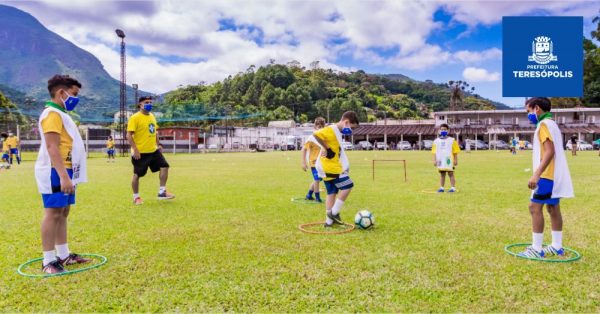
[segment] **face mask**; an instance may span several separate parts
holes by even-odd
[[[143,105],[143,109],[148,112],[150,112],[152,110],[153,106],[153,104],[151,103],[147,103]]]
[[[448,131],[440,131],[440,133],[439,133],[441,137],[445,137],[448,136]]]
[[[341,132],[342,134],[347,136],[352,135],[352,129],[348,127],[343,127],[345,128],[342,128]]]
[[[71,96],[68,92],[64,91],[66,92],[68,96],[66,100],[63,100],[63,103],[67,111],[72,111],[77,105],[79,101],[79,98],[74,96]]]
[[[536,114],[534,113],[528,113],[527,117],[528,119],[531,123],[532,124],[536,124],[538,123],[538,119]]]

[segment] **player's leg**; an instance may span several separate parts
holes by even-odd
[[[55,242],[56,252],[60,262],[63,266],[76,264],[81,264],[90,262],[91,260],[74,253],[71,253],[68,246],[68,234],[67,230],[68,222],[68,218],[70,211],[71,205],[65,207],[62,211],[57,225],[57,229]],[[68,195],[69,203],[74,205],[74,195]]]
[[[133,175],[131,184],[133,193],[133,201],[135,205],[139,205],[143,204],[143,200],[141,198],[139,194],[139,182],[140,176],[136,173],[133,174]]]
[[[444,171],[439,171],[440,177],[440,187],[437,192],[441,193],[444,192],[445,182],[446,172]]]
[[[168,180],[169,170],[170,166],[160,151],[157,151],[150,155],[149,167],[152,172],[159,172],[159,185],[158,200],[164,200],[172,199],[176,196],[167,191],[166,185]]]
[[[330,227],[332,226],[334,222],[332,218],[332,214],[331,211],[336,199],[337,194],[339,191],[336,187],[334,183],[335,180],[328,180],[323,182],[326,188],[327,192],[327,196],[325,204],[326,206],[326,216],[325,227]]]
[[[455,186],[455,178],[454,171],[450,171],[449,170],[448,175],[450,179],[451,187],[448,192],[454,192],[456,191]]]
[[[331,217],[335,223],[339,224],[343,224],[340,214],[341,210],[353,187],[353,181],[347,176],[336,179],[335,185],[338,190],[337,196],[333,205],[331,208]]]
[[[313,196],[314,190],[314,182],[313,180],[309,186],[309,189],[305,198],[307,200],[314,200]]]
[[[315,180],[313,184],[314,184],[314,188],[313,191],[315,196],[315,200],[318,202],[322,202],[320,194],[320,180]]]
[[[550,215],[552,231],[552,241],[551,245],[546,247],[544,251],[548,256],[557,255],[564,256],[564,251],[562,243],[562,239],[563,221],[560,206],[558,203],[554,205],[546,205],[546,209]]]
[[[532,245],[528,247],[525,251],[519,253],[520,256],[532,258],[544,258],[543,243],[544,217],[543,214],[543,203],[536,202],[532,200],[529,205],[529,210],[531,215],[532,221]]]
[[[47,273],[51,274],[64,272],[64,270],[57,258],[55,250],[55,244],[57,233],[57,228],[62,215],[62,208],[44,208],[44,215],[41,224],[41,233],[43,253],[42,270]]]
[[[20,154],[18,149],[15,149],[15,157],[17,161],[17,164],[20,165],[21,159]]]

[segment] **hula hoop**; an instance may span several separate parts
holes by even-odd
[[[506,253],[516,257],[524,259],[544,262],[561,263],[573,262],[579,260],[582,256],[580,253],[572,249],[564,247],[564,250],[574,255],[573,257],[566,259],[556,259],[536,258],[532,258],[521,256],[514,252],[509,249],[516,247],[525,247],[531,245],[531,243],[518,243],[506,245],[504,249]]]
[[[20,265],[17,270],[17,273],[23,276],[33,278],[44,278],[62,276],[78,273],[97,268],[107,263],[107,258],[104,256],[96,254],[79,254],[80,256],[89,257],[94,257],[100,259],[100,263],[91,265],[86,267],[76,269],[55,274],[30,274],[23,272],[23,268],[24,268],[34,263],[39,262],[43,260],[43,258],[36,258],[28,261]]]
[[[344,223],[345,226],[350,228],[338,231],[316,231],[305,229],[307,227],[313,226],[322,225],[325,223],[323,222],[314,222],[312,223],[308,223],[299,225],[298,227],[302,232],[310,234],[331,235],[335,235],[347,233],[351,232],[355,229],[355,225],[346,223]]]
[[[321,205],[324,203],[322,202],[318,202],[314,200],[307,200],[303,197],[299,197],[295,198],[291,198],[291,201],[295,203],[306,205],[313,205],[317,204]]]
[[[454,194],[459,192],[459,190],[458,189],[453,192],[448,192],[446,191],[442,193],[442,192],[433,191],[427,190],[421,190],[422,193],[431,194]]]

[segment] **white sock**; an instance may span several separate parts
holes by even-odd
[[[139,193],[135,193],[134,192],[133,197],[134,200],[139,197]]]
[[[560,250],[562,247],[562,231],[552,231],[552,245],[555,249]]]
[[[52,251],[44,251],[43,254],[43,266],[45,266],[52,262],[56,261],[56,254],[54,250],[50,250]]]
[[[537,233],[533,232],[532,235],[532,247],[538,252],[542,251],[543,237],[543,233]]]
[[[340,200],[341,199],[336,199],[336,200],[333,207],[332,208],[332,214],[335,215],[339,214],[343,205],[344,205],[344,201]]]
[[[61,259],[64,259],[68,257],[70,253],[67,242],[64,244],[60,245],[56,245],[56,252],[57,256]]]
[[[333,220],[331,219],[326,215],[326,224],[330,225],[333,224]],[[327,213],[329,213],[332,211],[328,210],[327,209]]]
[[[159,189],[159,194],[161,194],[165,192],[166,192],[166,188],[165,186],[161,186]]]
[[[442,190],[444,190],[444,187],[442,186],[439,188]]]

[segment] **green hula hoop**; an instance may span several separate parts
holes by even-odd
[[[504,249],[506,253],[521,258],[529,260],[539,261],[543,262],[560,263],[564,263],[573,262],[581,259],[582,255],[578,252],[572,249],[564,247],[565,252],[569,252],[574,256],[567,259],[556,259],[536,258],[532,258],[520,256],[516,253],[510,250],[511,248],[516,247],[525,247],[531,245],[530,243],[517,243],[515,244],[506,245]]]
[[[43,258],[36,258],[28,261],[20,265],[17,270],[17,273],[23,276],[33,278],[44,278],[62,276],[78,273],[86,271],[97,268],[107,263],[107,258],[104,256],[96,254],[79,254],[80,256],[97,258],[100,259],[100,263],[91,265],[86,267],[76,269],[55,274],[31,274],[23,272],[23,269],[32,264],[43,260]]]
[[[325,203],[321,202],[322,203],[315,201],[307,200],[303,197],[297,197],[295,198],[291,198],[291,201],[295,203],[307,205],[313,205],[317,204],[321,205]]]

